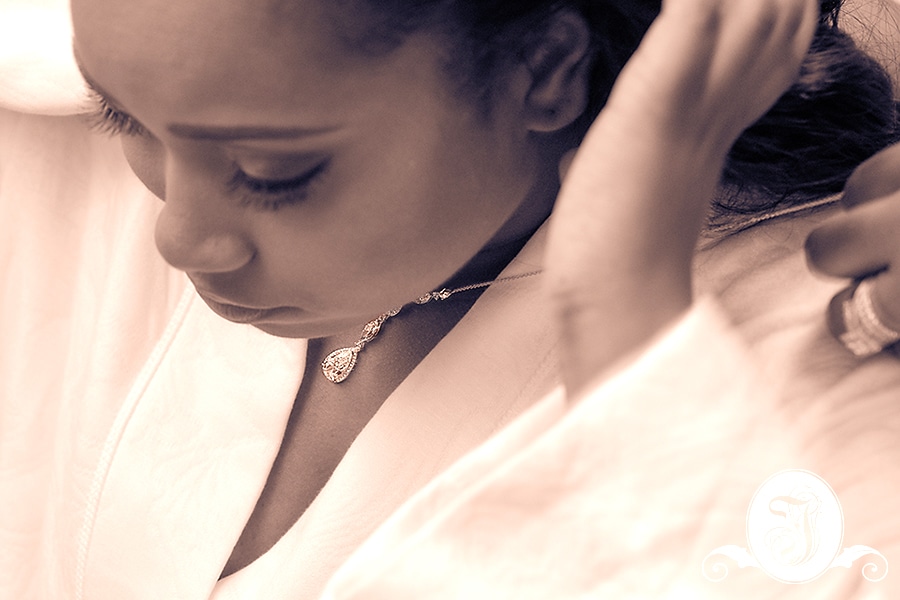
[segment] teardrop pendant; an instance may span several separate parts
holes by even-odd
[[[340,383],[347,378],[355,366],[360,348],[355,346],[353,347],[341,348],[330,353],[323,361],[321,365],[324,376],[330,381],[334,383]]]
[[[359,352],[378,335],[385,321],[399,313],[400,307],[381,315],[366,324],[358,341],[352,346],[338,349],[327,355],[321,364],[324,376],[333,383],[340,383],[346,379],[352,371],[356,364]]]

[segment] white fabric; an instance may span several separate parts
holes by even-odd
[[[900,520],[893,508],[900,494],[897,465],[900,458],[900,364],[885,355],[861,363],[827,335],[820,310],[839,282],[815,280],[804,267],[801,248],[807,230],[822,216],[771,223],[712,245],[699,254],[696,267],[704,290],[716,292],[733,312],[749,349],[714,305],[702,304],[623,372],[599,384],[567,414],[542,411],[529,422],[511,427],[468,456],[411,500],[345,564],[324,594],[329,600],[359,598],[897,598],[900,594],[897,576],[872,584],[861,577],[862,560],[848,570],[829,571],[815,582],[793,586],[775,581],[756,569],[738,570],[734,563],[726,581],[714,584],[700,576],[703,559],[712,549],[729,544],[745,545],[745,517],[753,492],[769,475],[784,469],[808,469],[825,477],[844,505],[845,547],[862,543],[882,552],[890,565],[900,559]]]
[[[117,143],[89,135],[81,123],[71,118],[25,116],[0,110],[0,261],[4,284],[0,300],[0,463],[0,598],[71,598],[64,591],[73,581],[80,522],[101,445],[125,395],[167,322],[184,287],[183,279],[163,263],[153,248],[152,227],[159,204],[129,172]]]
[[[701,559],[716,545],[715,535],[740,535],[740,510],[708,514],[711,497],[729,509],[735,493],[762,481],[777,463],[773,457],[794,455],[766,431],[775,429],[768,404],[751,402],[753,380],[713,306],[699,308],[635,364],[595,390],[573,408],[542,428],[510,428],[457,466],[407,506],[354,556],[334,582],[327,598],[557,598],[660,596],[679,578],[697,584]],[[740,456],[758,448],[765,441],[765,451],[749,470],[745,464],[727,490],[716,490]]]
[[[0,0],[0,108],[47,115],[68,115],[84,112],[86,104],[86,90],[77,68],[72,52],[71,22],[67,0]]]

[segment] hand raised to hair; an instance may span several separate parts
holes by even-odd
[[[814,230],[807,239],[806,250],[809,264],[819,271],[829,275],[866,281],[875,319],[888,330],[900,333],[900,144],[885,149],[862,164],[848,180],[842,200],[845,211]],[[890,342],[887,335],[882,339],[867,330],[864,323],[861,330],[846,318],[843,305],[859,290],[855,283],[837,295],[829,308],[829,320],[833,333],[859,355],[864,356],[878,352]],[[852,344],[854,334],[862,337],[858,344]],[[871,320],[872,316],[856,315]],[[872,344],[865,344],[867,337]]]
[[[552,223],[547,256],[547,275],[564,343],[565,381],[571,393],[575,393],[619,357],[635,350],[687,309],[691,302],[691,258],[708,205],[715,192],[729,147],[744,129],[761,116],[794,81],[815,29],[819,9],[816,0],[665,0],[662,11],[616,83],[609,102],[588,133],[564,181]]]
[[[817,1],[804,0],[664,0],[661,13],[619,78],[605,112],[618,114],[617,123],[634,127],[649,135],[664,135],[683,142],[718,145],[718,152],[725,153],[743,130],[762,116],[797,78],[799,67],[808,50],[819,14]]]

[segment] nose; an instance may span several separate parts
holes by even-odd
[[[176,214],[167,207],[163,209],[157,221],[155,232],[156,245],[160,253],[169,264],[182,271],[194,273],[221,273],[235,271],[241,268],[253,259],[253,250],[240,236],[230,232],[207,226],[203,223],[197,223]]]
[[[239,215],[233,214],[225,200],[209,197],[199,190],[191,190],[191,186],[179,186],[178,177],[166,177],[165,204],[157,220],[155,231],[156,246],[164,259],[175,268],[190,273],[223,273],[235,271],[247,265],[254,258],[254,247],[240,226]]]

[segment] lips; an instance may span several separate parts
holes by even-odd
[[[224,303],[217,300],[213,300],[210,296],[198,290],[200,296],[212,310],[222,317],[230,321],[238,323],[252,323],[264,319],[273,312],[279,309],[263,309],[246,307],[232,304]]]

